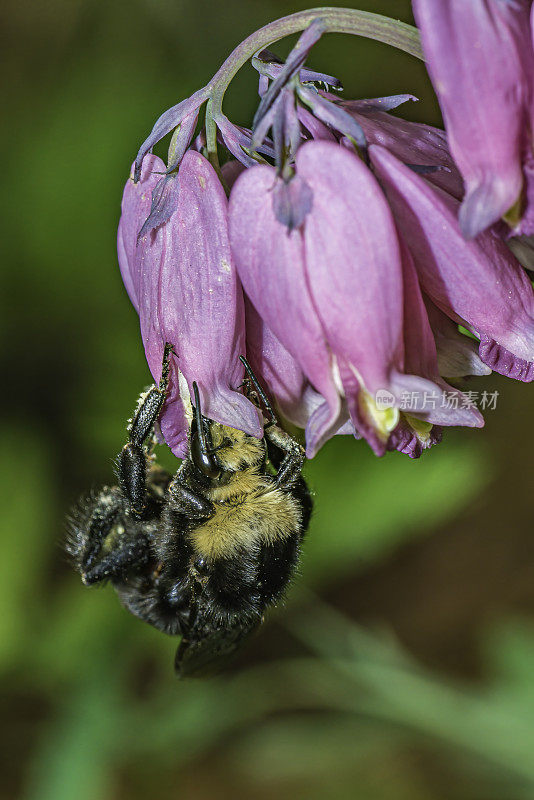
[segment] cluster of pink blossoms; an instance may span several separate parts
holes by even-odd
[[[509,236],[533,233],[531,197],[533,79],[530,3],[522,0],[413,0],[425,54],[449,133],[391,115],[392,109],[415,98],[409,95],[358,101],[341,101],[337,79],[304,68],[305,57],[326,28],[321,18],[310,23],[285,63],[263,49],[251,61],[260,74],[260,103],[251,129],[236,126],[219,111],[210,117],[210,85],[163,114],[139,152],[124,192],[118,239],[119,261],[124,282],[139,316],[147,360],[155,381],[159,380],[164,342],[174,345],[169,393],[160,422],[162,435],[177,457],[186,454],[192,382],[198,383],[204,416],[259,437],[264,429],[260,412],[242,392],[243,368],[238,355],[246,355],[282,417],[305,430],[309,458],[335,433],[364,438],[378,456],[393,448],[414,457],[440,439],[443,426],[483,426],[482,415],[450,381],[494,371],[525,382],[534,380],[534,291],[527,272],[514,254],[530,256],[530,240]],[[168,164],[150,153],[152,146],[173,130]],[[209,145],[214,134],[229,160],[219,169],[218,151]],[[199,110],[207,100],[206,128],[197,133]]]

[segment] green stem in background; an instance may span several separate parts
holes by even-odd
[[[207,86],[210,97],[206,111],[206,140],[209,156],[214,166],[218,169],[218,163],[215,121],[222,112],[222,104],[225,92],[238,70],[248,62],[257,51],[268,47],[282,38],[305,30],[313,20],[320,18],[324,21],[325,32],[336,33],[346,33],[374,39],[402,50],[418,58],[423,59],[419,34],[416,28],[403,22],[370,12],[345,8],[321,7],[303,11],[284,17],[269,24],[253,33],[237,46],[223,64]]]

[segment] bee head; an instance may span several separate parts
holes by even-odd
[[[261,464],[265,457],[265,447],[263,440],[257,439],[239,430],[221,424],[202,416],[198,386],[193,382],[193,388],[195,399],[195,411],[190,433],[190,458],[199,474],[208,480],[218,482],[220,478],[225,482],[224,473],[227,477],[232,473]]]

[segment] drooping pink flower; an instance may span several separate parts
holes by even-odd
[[[524,0],[413,0],[414,15],[420,31],[427,65],[443,114],[452,154],[465,180],[466,194],[459,212],[460,225],[465,237],[472,238],[512,210],[511,216],[521,218],[522,191],[525,177],[521,164],[532,164],[532,139],[534,61],[529,14],[532,3]],[[534,229],[516,231],[533,233]]]
[[[306,432],[308,452],[310,456],[339,428],[345,403],[355,429],[366,438],[377,454],[382,454],[399,422],[403,396],[407,393],[414,397],[413,416],[431,424],[481,425],[481,416],[467,408],[445,409],[442,387],[429,378],[404,372],[404,322],[402,258],[395,226],[382,190],[365,164],[348,150],[330,142],[315,141],[300,146],[295,159],[296,176],[310,188],[313,202],[300,227],[291,231],[276,216],[274,205],[277,176],[274,167],[260,166],[245,171],[236,182],[230,200],[230,237],[237,268],[246,292],[269,329],[299,365],[309,382],[324,400],[309,417]],[[385,392],[389,405],[380,408],[375,398]],[[435,398],[433,407],[427,402],[431,394]]]
[[[147,208],[147,197],[154,181],[153,170],[161,165],[153,155],[145,158],[139,182],[135,185],[130,178],[125,190],[119,236],[119,255],[121,271],[140,315],[141,333],[149,366],[155,381],[159,381],[164,342],[172,343],[170,391],[160,420],[162,435],[176,455],[183,456],[186,450],[192,381],[198,383],[203,414],[217,421],[243,430],[252,435],[262,436],[262,426],[258,410],[238,389],[243,379],[243,367],[238,357],[245,352],[244,300],[230,251],[227,221],[227,199],[214,169],[204,157],[195,151],[188,151],[182,160],[177,178],[178,186],[176,208],[167,222],[138,238],[138,226]]]
[[[413,95],[346,101],[327,89],[340,89],[337,78],[305,68],[305,58],[329,25],[318,17],[304,31],[285,63],[268,51],[256,52],[251,61],[260,74],[259,106],[250,129],[234,123],[221,111],[225,77],[233,71],[229,61],[203,89],[163,114],[140,149],[125,192],[118,241],[120,265],[126,288],[139,313],[145,351],[155,379],[159,377],[164,342],[173,343],[170,392],[160,423],[166,439],[178,456],[185,452],[192,381],[199,383],[203,414],[261,437],[263,420],[242,389],[243,369],[238,357],[245,354],[281,416],[306,430],[308,456],[312,456],[331,435],[343,433],[365,438],[378,455],[394,448],[414,458],[440,439],[442,425],[482,426],[483,420],[471,401],[444,379],[489,373],[491,368],[524,381],[534,379],[532,288],[526,274],[499,237],[508,235],[503,223],[469,242],[462,237],[456,217],[459,211],[466,232],[498,219],[508,208],[502,197],[515,192],[516,235],[534,228],[534,176],[530,116],[534,57],[519,49],[526,36],[517,23],[525,17],[526,0],[474,0],[469,9],[460,1],[415,0],[420,18],[437,2],[437,17],[422,22],[424,44],[430,54],[430,70],[442,71],[444,81],[436,86],[454,147],[452,156],[446,134],[434,127],[406,121],[388,113]],[[476,74],[476,91],[469,70],[488,62],[487,47],[496,46],[499,77],[491,63],[487,75]],[[167,165],[148,153],[154,144],[173,130]],[[532,242],[524,235],[507,241],[530,267]],[[208,150],[215,166],[219,146],[234,157],[218,171],[202,156]],[[436,19],[454,46],[431,40]],[[461,129],[462,120],[482,129],[479,141]],[[206,126],[195,136],[200,107],[207,101]],[[490,82],[495,81],[497,99],[486,102]],[[449,101],[455,91],[460,99],[460,112]],[[479,339],[460,334],[459,322]],[[476,43],[469,49],[469,31],[477,32]],[[232,191],[229,207],[223,191]],[[513,57],[503,66],[504,51]],[[446,64],[446,50],[456,64]]]
[[[486,231],[473,240],[464,240],[457,221],[458,202],[414,173],[384,148],[374,144],[369,149],[372,164],[384,186],[391,206],[413,256],[422,287],[434,303],[452,319],[469,327],[480,339],[479,353],[482,361],[496,371],[513,378],[528,382],[534,380],[534,292],[525,272],[501,239],[492,231]]]

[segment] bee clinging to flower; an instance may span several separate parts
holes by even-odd
[[[168,634],[182,636],[176,656],[175,667],[180,676],[195,676],[217,671],[263,619],[264,611],[281,598],[293,575],[298,561],[301,541],[309,522],[312,501],[301,472],[305,453],[298,443],[278,425],[271,405],[245,360],[250,395],[260,399],[268,417],[261,440],[203,416],[197,383],[193,383],[194,405],[188,440],[188,453],[174,477],[159,467],[153,456],[153,431],[166,396],[171,348],[166,346],[161,381],[142,394],[128,431],[128,440],[118,457],[118,486],[106,487],[82,504],[72,520],[68,548],[86,586],[110,580],[124,606],[136,616]]]

